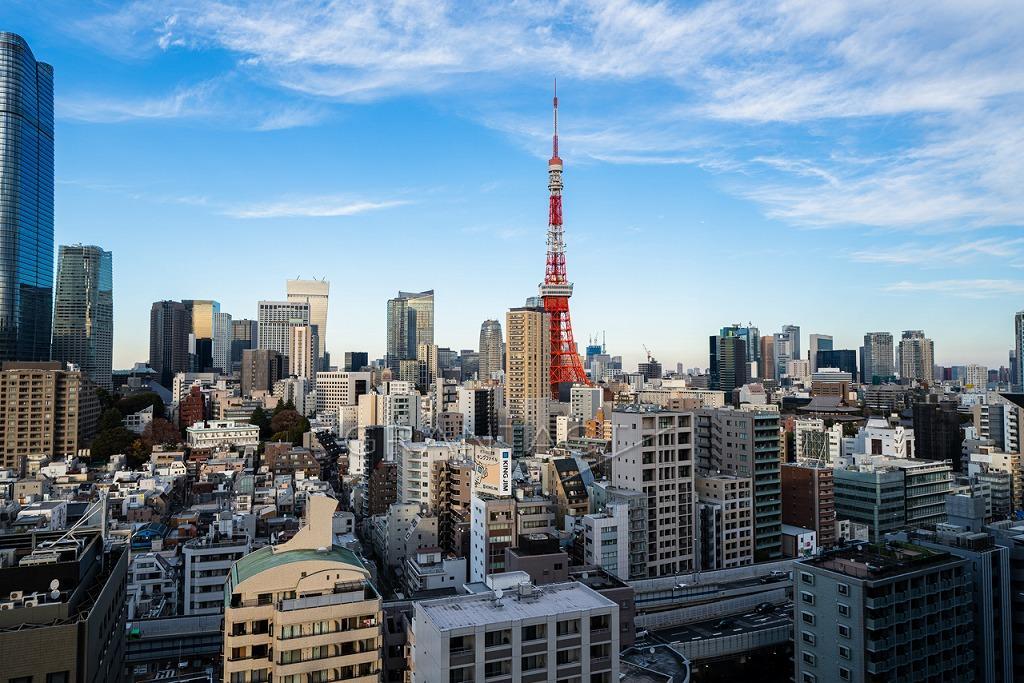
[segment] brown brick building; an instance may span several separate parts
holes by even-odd
[[[833,477],[833,469],[818,462],[788,463],[781,466],[782,498],[782,523],[814,530],[817,535],[818,547],[829,548],[836,542],[836,516]]]

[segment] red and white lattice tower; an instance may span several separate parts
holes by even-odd
[[[547,237],[547,262],[544,282],[539,286],[539,292],[550,321],[550,385],[552,397],[558,399],[559,387],[565,384],[590,384],[581,362],[573,336],[569,307],[573,286],[567,279],[566,270],[564,236],[562,221],[562,177],[563,165],[558,153],[558,100],[556,91],[553,101],[554,117],[553,152],[548,164],[549,184],[549,223]]]

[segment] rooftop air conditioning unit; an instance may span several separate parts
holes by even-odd
[[[9,595],[10,600],[14,601],[15,600],[19,600],[23,598],[23,591],[11,591]]]

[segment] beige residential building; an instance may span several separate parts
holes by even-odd
[[[510,309],[506,317],[506,383],[505,396],[509,422],[526,425],[526,448],[535,443],[539,434],[547,432],[547,415],[546,406],[550,393],[550,330],[549,317],[543,308],[523,307]]]
[[[317,349],[316,358],[322,362],[326,357],[327,324],[330,283],[325,280],[309,280],[295,279],[286,281],[287,300],[296,303],[305,303],[309,305],[309,323],[317,328]],[[314,371],[322,368],[317,367]]]
[[[59,362],[5,362],[0,377],[0,467],[20,469],[25,458],[35,453],[58,458],[77,454],[78,449],[86,446],[95,429],[99,414],[99,405],[91,384],[79,371],[65,371]]]
[[[728,474],[709,473],[697,475],[695,482],[698,504],[698,557],[700,570],[726,569],[753,563],[753,492],[751,479]]]
[[[644,493],[647,497],[648,521],[647,569],[649,578],[691,572],[694,568],[694,461],[693,414],[663,410],[652,405],[631,405],[612,411],[613,432],[612,485]]]
[[[288,362],[289,366],[289,374],[298,377],[306,378],[311,382],[315,381],[318,367],[320,363],[319,359],[317,327],[310,325],[302,325],[290,327],[290,341]]]
[[[381,676],[382,600],[369,579],[370,575],[352,551],[333,544],[332,521],[336,500],[315,495],[309,499],[306,525],[289,542],[256,550],[237,561],[231,569],[225,589],[227,597],[224,626],[224,680],[233,683],[271,680],[277,683],[304,683],[308,681],[354,681],[360,683],[376,683]]]

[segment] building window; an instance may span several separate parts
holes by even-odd
[[[841,616],[848,617],[850,616],[850,609],[849,605],[842,603],[838,603],[838,611]]]
[[[802,683],[816,683],[817,679],[815,675],[807,672],[802,672]]]
[[[816,636],[812,633],[803,630],[802,634],[802,638],[803,642],[807,643],[813,646],[816,644]]]
[[[844,667],[839,667],[839,678],[842,680],[847,681],[851,680],[851,670]]]
[[[521,671],[526,672],[540,669],[544,669],[546,666],[546,655],[541,654],[539,655],[534,655],[522,657],[521,664]]]
[[[561,621],[557,622],[557,636],[563,636],[574,635],[580,633],[580,620],[578,619]]]
[[[851,660],[851,650],[848,646],[840,645],[839,648],[839,653],[840,657],[847,660]]]
[[[806,652],[802,652],[802,662],[810,666],[816,666],[816,656],[812,653]]]
[[[845,596],[849,596],[849,585],[844,583],[838,583],[837,588],[839,595]]]
[[[815,598],[814,594],[807,592],[801,592],[801,599],[805,604],[814,605],[815,603]]]
[[[511,631],[507,629],[494,631],[489,631],[485,633],[485,647],[489,648],[507,645],[511,643]]]
[[[522,641],[531,641],[544,639],[546,636],[546,624],[536,624],[534,625],[524,626],[522,629]]]
[[[806,572],[801,572],[801,582],[808,585],[814,585],[814,575],[810,573]]]
[[[808,612],[802,612],[801,617],[803,622],[810,625],[815,625],[815,614]]]
[[[838,629],[839,635],[845,638],[851,638],[851,630],[849,626],[844,624],[839,624]]]

